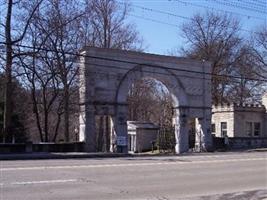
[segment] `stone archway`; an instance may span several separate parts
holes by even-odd
[[[183,108],[188,107],[188,99],[184,88],[182,84],[177,77],[168,70],[163,67],[159,66],[155,66],[137,65],[127,72],[121,80],[117,89],[115,101],[118,105],[115,112],[114,121],[116,133],[118,137],[127,137],[127,99],[128,93],[134,82],[135,82],[143,78],[152,78],[159,81],[164,84],[169,91],[171,95],[173,104],[174,112],[174,118],[173,122],[175,126],[176,152],[179,153],[186,152],[188,149],[188,131],[186,125],[186,123],[182,123],[181,118],[181,113],[185,113],[187,109],[180,109]],[[126,146],[123,152],[127,151]],[[185,120],[185,118],[182,119]]]
[[[202,149],[208,150],[212,147],[210,130],[211,110],[210,74],[210,67],[209,63],[203,63],[183,58],[155,55],[128,51],[93,48],[87,48],[82,53],[80,69],[80,101],[81,105],[80,124],[80,141],[84,141],[86,144],[87,151],[95,151],[96,140],[94,115],[109,115],[113,120],[116,137],[116,142],[119,152],[127,153],[127,98],[128,92],[133,82],[142,78],[147,77],[153,78],[163,83],[171,93],[173,101],[173,122],[175,125],[176,147],[176,153],[182,153],[188,151],[188,131],[187,122],[190,117],[197,118],[200,136],[196,145]]]

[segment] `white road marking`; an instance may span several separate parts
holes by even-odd
[[[55,166],[43,166],[33,167],[29,167],[1,168],[0,170],[1,172],[6,171],[28,170],[39,170],[58,169],[72,169],[91,168],[96,168],[115,167],[123,167],[140,166],[144,166],[163,165],[184,165],[191,164],[189,165],[196,164],[215,163],[237,162],[252,161],[267,161],[266,157],[262,158],[253,158],[235,159],[215,160],[192,161],[186,161],[188,160],[181,161],[177,160],[176,162],[157,162],[137,163],[131,163],[111,164],[105,164],[87,165],[83,165]]]
[[[68,179],[66,180],[52,180],[40,181],[36,181],[20,182],[14,182],[9,184],[14,185],[21,185],[36,184],[43,184],[58,183],[64,183],[71,182],[75,182],[78,180],[76,179]]]
[[[1,188],[2,187],[6,185],[26,185],[41,184],[46,184],[61,183],[75,182],[78,180],[76,179],[67,179],[65,180],[52,180],[36,181],[28,181],[20,182],[4,183],[0,183]]]

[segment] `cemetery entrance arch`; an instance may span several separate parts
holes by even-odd
[[[127,146],[128,142],[127,133],[127,95],[133,83],[138,80],[144,78],[153,78],[163,83],[168,89],[171,94],[173,102],[173,123],[175,126],[175,131],[176,145],[175,149],[176,153],[182,153],[188,151],[188,121],[193,118],[196,119],[197,126],[196,143],[196,148],[203,150],[209,150],[212,146],[211,133],[210,129],[211,117],[210,64],[205,62],[200,62],[183,58],[156,55],[129,51],[106,49],[88,47],[84,49],[81,56],[80,73],[80,140],[85,142],[86,151],[96,152],[96,140],[95,115],[104,115],[112,117],[113,131],[113,135],[112,140],[115,145],[118,152],[126,153],[128,150]]]

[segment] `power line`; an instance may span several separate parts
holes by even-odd
[[[263,4],[267,4],[266,0],[240,0],[238,1],[245,2],[256,3]]]
[[[264,4],[265,3],[261,3],[257,1],[256,0],[252,2],[253,1],[245,1],[240,0],[237,2],[235,2],[235,4],[243,6],[250,8],[253,8],[261,10],[262,9],[263,11],[266,5],[266,3]]]
[[[180,26],[176,24],[169,23],[154,19],[145,17],[139,15],[131,14],[127,14],[130,16],[141,19],[148,21],[151,21],[152,22],[161,24],[171,26],[176,28],[180,28]]]
[[[113,68],[123,70],[128,71],[132,70],[129,68],[120,67],[113,65],[108,65],[98,64],[94,63],[94,66],[109,68]],[[180,77],[188,78],[192,79],[192,78],[196,79],[207,80],[212,80],[212,78],[203,77],[199,77],[187,75],[181,74],[172,74],[172,75]],[[158,72],[147,70],[142,69],[141,72],[159,74],[169,76],[170,76],[170,73]],[[266,82],[267,80],[267,79],[257,79],[247,78],[237,77],[236,75],[235,79],[243,79],[253,81]],[[212,75],[218,78],[226,78],[224,77],[230,78],[234,78],[234,76],[225,75],[221,75],[215,74],[217,75]],[[88,73],[94,74],[98,74],[107,75],[107,74],[107,73],[96,71],[98,72],[90,72]],[[160,67],[163,69],[167,68],[166,67],[156,66],[150,66],[147,64],[138,64],[140,65],[152,67]],[[90,63],[84,62],[75,61],[74,63],[81,64],[86,64],[90,65]],[[226,80],[226,82],[240,83],[240,81],[234,80]],[[202,73],[202,75],[208,74],[206,73]],[[114,77],[118,77],[115,75],[114,73]],[[108,75],[110,75],[110,71],[108,74]],[[180,69],[177,69],[176,70],[177,71]],[[176,69],[172,69],[173,70],[175,70]],[[180,70],[180,71],[184,71],[182,70]],[[195,70],[194,72],[196,72]]]
[[[241,82],[235,79],[237,79],[251,81],[263,82],[267,82],[267,79],[251,78],[236,76],[232,75],[218,74],[202,72],[189,70],[180,69],[163,66],[157,65],[153,65],[148,63],[144,63],[132,62],[123,60],[106,58],[105,57],[82,55],[78,54],[74,54],[82,57],[86,57],[95,59],[112,61],[116,62],[120,62],[130,64],[134,64],[137,66],[143,66],[153,68],[157,68],[178,71],[190,73],[194,73],[204,75],[208,75],[219,78],[232,78],[224,81],[227,83],[227,82],[235,83],[239,83]],[[124,70],[127,72],[133,70],[133,68],[120,67],[116,65],[109,65],[103,64],[95,63],[92,65],[96,66],[103,68],[113,69]],[[183,77],[185,78],[207,80],[212,81],[212,78],[208,78],[204,76],[198,77],[200,76],[193,76],[182,74],[171,74],[177,77]],[[110,71],[106,72],[96,71],[86,72],[88,74],[96,74],[94,75],[101,74],[106,76],[110,76],[117,77],[117,73],[114,72],[114,74]],[[170,73],[151,71],[153,70],[146,70],[142,69],[141,72],[170,76],[170,74]],[[92,63],[77,61],[70,61],[73,63],[80,64],[91,65],[93,64]],[[38,56],[36,57],[44,58],[44,56]],[[49,50],[47,51],[52,51],[53,53],[53,50]],[[67,53],[65,54],[69,54],[71,53]]]
[[[255,0],[253,1],[239,0],[240,4],[242,1],[243,3],[244,4],[248,6],[254,6],[260,8],[265,8],[267,3],[267,2],[260,1],[258,0],[259,1]]]
[[[262,13],[264,14],[267,12],[264,9],[260,10],[258,10],[263,7],[265,7],[265,5],[260,7],[260,8],[253,8],[255,7],[255,6],[251,4],[249,7],[245,6],[244,5],[231,2],[227,1],[213,0],[207,0],[205,1],[209,1],[213,3],[215,2],[215,3],[234,8],[243,9],[254,12]],[[185,4],[191,4],[191,2],[185,2]],[[181,0],[173,0],[178,2]],[[169,1],[173,1],[170,0]]]
[[[217,4],[225,5],[225,6],[238,8],[249,11],[256,12],[264,14],[267,14],[267,12],[264,10],[260,10],[258,9],[252,7],[254,6],[248,7],[246,7],[246,6],[235,3],[234,3],[227,1],[223,1],[223,2],[218,0],[214,0],[212,1],[219,3]]]
[[[245,2],[243,0],[243,3],[240,3],[240,1],[236,2],[231,2],[223,0],[212,0],[215,1],[219,4],[220,4],[233,7],[246,10],[253,11],[251,12],[265,13],[265,9],[264,11],[265,5],[261,5],[259,6],[258,4]]]
[[[263,79],[253,78],[244,77],[229,75],[223,75],[205,72],[201,72],[192,70],[184,69],[180,69],[169,67],[151,64],[149,63],[142,63],[131,61],[122,60],[113,58],[108,58],[97,56],[84,55],[84,54],[68,52],[63,52],[60,50],[56,51],[68,55],[72,55],[72,56],[88,58],[95,59],[110,61],[116,62],[123,63],[138,65],[142,65],[150,67],[158,68],[159,67],[169,70],[177,71],[182,72],[193,73],[197,74],[214,76],[221,77],[233,78],[243,80],[243,79],[247,80],[256,81],[267,82],[267,79]],[[36,48],[35,48],[31,46],[23,45],[19,45],[18,44],[14,45],[14,46],[26,48],[35,50]],[[48,52],[57,52],[54,50],[52,50],[44,48],[38,48],[40,50]],[[4,42],[0,42],[0,44],[7,44]],[[119,67],[112,66],[112,68],[117,68]],[[126,69],[129,70],[128,68],[124,68],[126,71]],[[152,71],[151,71],[152,73],[154,72]],[[91,63],[86,63],[89,64]]]
[[[169,16],[174,17],[181,19],[193,21],[194,23],[194,19],[192,19],[192,18],[180,15],[176,15],[176,14],[159,10],[152,9],[147,7],[139,6],[133,6],[146,11],[157,13],[164,14]],[[133,14],[128,14],[133,17],[145,20],[162,24],[175,27],[180,27],[179,25],[175,24],[167,23],[153,18],[147,17],[142,16]],[[257,32],[241,28],[239,30],[244,32],[253,33],[257,33]],[[222,25],[217,25],[222,27],[224,26]],[[174,1],[178,1],[180,0],[176,0]],[[119,3],[121,3],[120,1]]]
[[[176,17],[182,19],[189,20],[193,21],[193,19],[185,16],[180,15],[176,15],[176,14],[159,10],[156,10],[149,8],[141,6],[135,6],[137,5],[133,6],[136,7],[145,11],[155,12],[157,13],[164,14],[169,16]],[[159,20],[152,18],[142,16],[134,14],[130,14],[128,15],[139,19],[140,19],[148,21],[165,25],[171,26],[176,28],[180,28],[180,26],[176,24],[164,22],[164,21]],[[257,35],[257,32],[245,29],[240,28],[239,30],[242,31],[250,33],[256,33]],[[175,0],[178,2],[179,2],[179,0]],[[123,3],[119,2],[117,2],[121,4]]]
[[[187,2],[180,0],[175,0],[178,2],[183,4],[187,6],[188,5],[190,5],[195,7],[199,7],[211,10],[216,10],[220,12],[228,13],[236,15],[243,16],[249,19],[252,18],[258,19],[260,20],[264,20],[265,22],[265,19],[263,18],[250,15],[243,14],[231,11],[225,11],[227,10],[218,9],[213,7],[205,6],[207,5],[202,5],[190,2],[187,1]]]
[[[140,9],[152,12],[154,12],[167,15],[170,16],[176,17],[188,20],[192,20],[190,19],[192,18],[181,15],[178,15],[173,13],[160,10],[150,8],[141,6],[134,5],[132,6]]]
[[[115,69],[128,71],[132,70],[131,68],[119,67],[115,65],[107,65],[94,63],[94,66],[103,67],[101,68],[106,68],[110,69],[111,68]],[[196,79],[207,80],[211,81],[213,79],[211,78],[203,77],[199,77],[181,74],[171,74],[174,75],[176,77],[181,77],[188,78],[192,79],[192,78]],[[109,71],[108,72],[94,71],[88,72],[84,75],[87,76],[86,74],[89,74],[100,75],[98,74],[112,76],[117,77],[117,73],[114,73],[114,74]],[[141,72],[158,74],[163,75],[170,76],[170,73],[158,72],[147,70],[142,69]],[[139,65],[148,66],[152,68],[159,67],[162,69],[166,69],[166,67],[159,66],[153,65],[154,66],[150,66],[147,64],[140,64],[139,62]],[[92,64],[92,63],[76,61],[71,61],[74,63],[79,64],[83,64],[88,65]],[[242,78],[243,79],[254,81],[258,81],[263,82],[267,81],[267,80],[255,79]],[[231,77],[228,75],[220,75],[216,74],[218,75],[212,75],[214,76],[223,78],[226,77]],[[228,80],[225,82],[240,83],[239,81],[235,80]],[[105,59],[107,58],[100,57],[96,59]],[[45,58],[42,56],[38,56],[36,57]],[[184,70],[174,69],[175,70],[183,71]],[[240,78],[242,77],[237,77],[238,79],[242,79]],[[207,73],[202,73],[202,75],[206,74]],[[88,57],[90,56],[85,56]],[[196,72],[198,71],[193,71]]]

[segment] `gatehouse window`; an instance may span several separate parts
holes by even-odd
[[[255,122],[254,125],[254,136],[260,136],[261,124],[259,122]]]
[[[246,133],[248,136],[252,136],[253,129],[253,125],[252,122],[246,122]]]
[[[214,122],[211,126],[212,133],[215,133],[216,132],[216,128]]]
[[[227,136],[227,122],[221,122],[221,136],[223,137]]]
[[[261,132],[261,123],[259,122],[246,122],[246,134],[249,136],[260,136]]]

